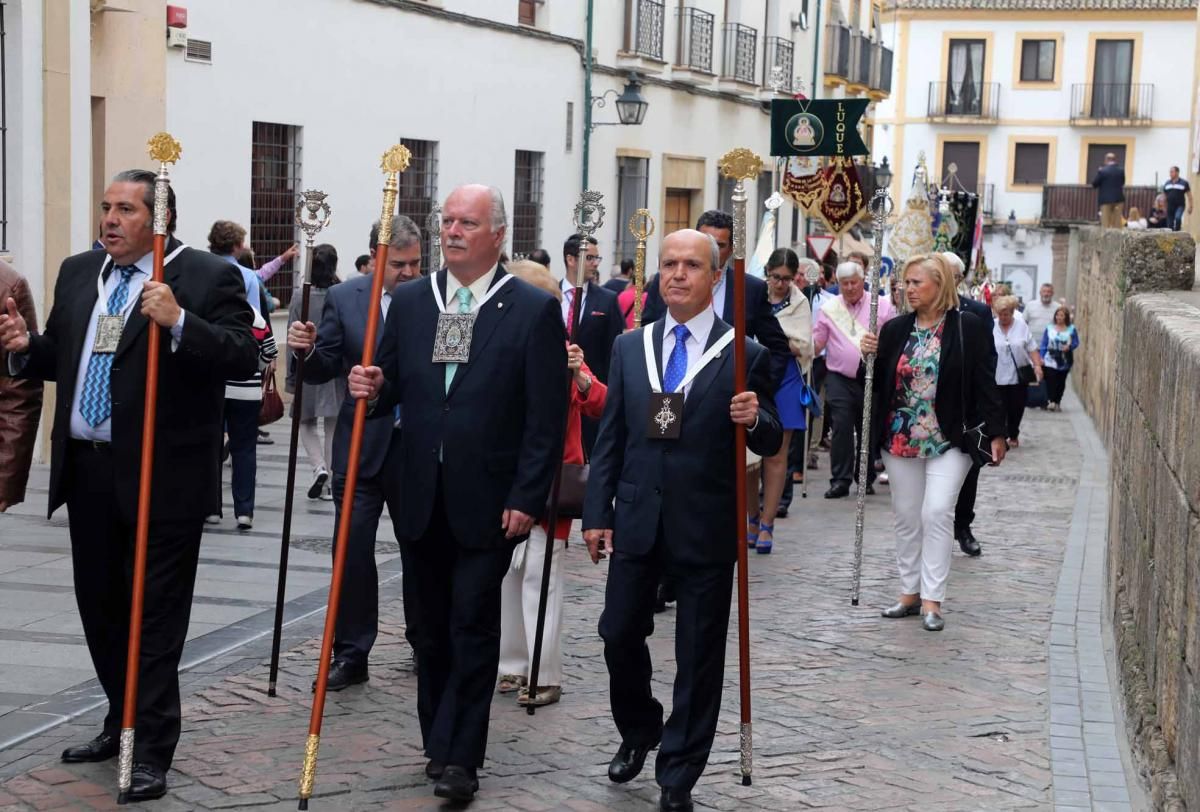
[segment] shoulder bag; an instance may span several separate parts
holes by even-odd
[[[963,338],[964,323],[960,312],[958,319],[958,340],[961,362],[960,385],[960,401],[962,412],[962,428],[963,434],[962,449],[971,459],[974,465],[978,467],[994,464],[991,448],[991,441],[985,434],[983,421],[972,427],[968,425],[970,418],[967,410],[966,387],[965,381],[968,373],[968,365]]]

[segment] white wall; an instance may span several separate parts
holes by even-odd
[[[28,279],[40,317],[44,318],[46,298],[43,294],[45,283],[44,167],[42,97],[43,87],[41,70],[43,61],[42,12],[40,3],[29,0],[16,0],[6,5],[8,118],[7,192],[8,210],[8,250],[18,271]]]

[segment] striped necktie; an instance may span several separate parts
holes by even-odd
[[[111,416],[111,371],[114,353],[99,353],[93,352],[89,360],[81,395],[80,412],[89,426],[97,427]],[[108,299],[106,315],[120,315],[128,299],[130,278],[138,269],[134,266],[117,266],[116,271],[120,272],[121,278]]]

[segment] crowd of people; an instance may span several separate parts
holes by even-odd
[[[561,701],[564,555],[573,520],[548,521],[547,502],[555,476],[577,476],[579,528],[592,563],[609,560],[603,613],[599,619],[618,746],[607,773],[615,784],[635,779],[653,749],[662,810],[687,810],[712,748],[720,707],[737,545],[768,555],[776,545],[776,524],[827,448],[831,501],[887,481],[895,522],[898,597],[883,618],[921,617],[925,630],[941,631],[954,541],[970,557],[983,552],[971,529],[979,471],[1018,446],[1030,385],[1045,381],[1049,409],[1058,410],[1080,336],[1048,285],[1028,306],[1002,294],[984,304],[962,294],[963,261],[951,253],[913,256],[898,270],[901,308],[866,285],[868,257],[856,253],[830,268],[783,247],[770,254],[763,279],[745,277],[746,380],[734,380],[733,219],[727,211],[705,211],[694,227],[667,234],[640,304],[627,261],[603,284],[595,238],[568,234],[555,257],[543,249],[512,262],[502,255],[508,222],[502,195],[489,186],[455,188],[441,210],[442,269],[422,269],[422,232],[407,216],[392,217],[385,267],[375,268],[379,222],[349,281],[338,281],[338,251],[328,244],[313,248],[311,318],[288,305],[286,388],[304,393],[297,418],[309,470],[308,497],[334,499],[337,526],[351,465],[357,465],[345,569],[326,690],[366,683],[379,624],[375,546],[383,509],[390,515],[402,558],[405,631],[417,667],[417,715],[434,794],[463,804],[475,798],[495,693],[535,706]],[[235,519],[242,530],[253,527],[256,431],[277,354],[264,284],[295,252],[254,269],[244,228],[227,220],[212,224],[208,253],[185,247],[174,236],[173,191],[164,283],[151,280],[154,174],[134,171],[118,174],[104,194],[99,247],[64,260],[50,313],[41,330],[24,280],[0,264],[0,432],[15,454],[0,481],[0,511],[22,500],[45,380],[57,382],[48,513],[67,505],[80,615],[109,710],[98,736],[63,751],[64,762],[104,761],[117,755],[124,692],[132,552],[149,330],[162,335],[141,675],[131,798],[161,797],[181,730],[178,674],[204,522],[221,521],[221,463],[226,435]],[[648,645],[654,614],[675,606],[676,671],[671,712],[654,696]],[[734,426],[746,429],[748,516],[737,516]],[[550,568],[537,691],[530,684],[545,562]],[[371,311],[383,317],[373,365],[360,366]],[[359,457],[351,459],[353,416],[360,399],[368,403]],[[874,401],[865,403],[864,378],[873,356]],[[879,302],[876,328],[868,321],[873,297]]]

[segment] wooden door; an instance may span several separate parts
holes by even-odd
[[[678,230],[692,228],[691,208],[691,191],[686,189],[668,189],[666,195],[663,230],[662,235],[664,236]]]

